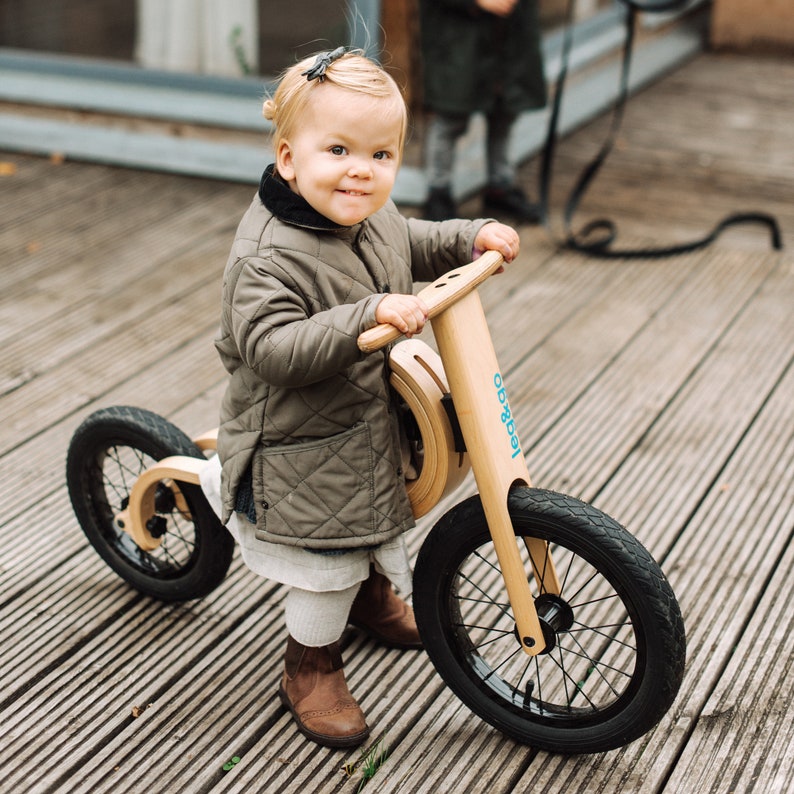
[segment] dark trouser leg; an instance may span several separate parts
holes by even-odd
[[[488,115],[486,150],[487,154],[488,181],[483,194],[484,214],[498,217],[503,214],[520,223],[536,223],[540,221],[540,208],[529,201],[525,193],[517,183],[516,167],[509,157],[509,147],[512,129],[516,116],[498,108]]]
[[[457,216],[457,209],[452,198],[451,189],[452,176],[454,165],[456,143],[466,130],[468,125],[468,116],[450,116],[434,113],[429,116],[426,131],[424,153],[428,187],[428,197],[424,209],[424,216],[431,220],[443,220]]]

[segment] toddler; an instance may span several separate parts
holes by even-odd
[[[287,585],[285,616],[288,638],[279,695],[303,734],[326,747],[352,747],[364,742],[369,732],[363,713],[347,687],[338,643],[349,622],[383,643],[402,648],[422,647],[411,608],[394,590],[410,595],[411,575],[403,533],[414,525],[402,470],[400,414],[393,403],[386,352],[363,355],[357,347],[358,334],[379,323],[391,323],[407,336],[420,332],[428,318],[425,304],[411,292],[413,280],[430,281],[488,249],[499,250],[508,262],[519,252],[519,238],[513,228],[488,220],[432,222],[401,217],[390,199],[406,136],[407,116],[401,93],[389,74],[363,55],[340,48],[296,64],[285,73],[273,98],[264,102],[264,115],[274,123],[275,163],[265,169],[258,192],[239,225],[224,274],[221,325],[215,344],[230,378],[221,409],[218,443],[221,514],[239,543],[245,563],[257,573]]]

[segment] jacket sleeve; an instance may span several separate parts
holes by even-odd
[[[304,386],[324,380],[356,363],[363,355],[357,347],[357,335],[375,324],[375,309],[383,295],[372,295],[353,303],[340,305],[312,314],[296,286],[283,274],[275,274],[261,266],[261,260],[253,258],[239,263],[239,274],[234,284],[230,286],[227,331],[241,360],[266,382],[275,386],[293,388]]]
[[[455,219],[439,222],[434,222],[413,218],[405,219],[409,235],[412,273],[415,281],[432,281],[451,269],[458,267],[472,261],[474,250],[474,241],[480,229],[493,219],[483,219],[473,220]]]

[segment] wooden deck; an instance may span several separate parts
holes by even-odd
[[[622,749],[595,756],[561,757],[517,745],[472,716],[447,690],[423,653],[386,651],[352,633],[344,640],[347,676],[373,727],[373,738],[383,734],[391,756],[366,790],[382,792],[781,792],[793,790],[794,522],[794,253],[772,251],[760,229],[734,229],[708,250],[672,260],[599,261],[557,251],[541,230],[526,228],[521,260],[481,290],[535,484],[579,495],[624,522],[661,562],[680,600],[688,631],[688,671],[675,706],[654,732]],[[0,153],[17,172],[0,178],[0,416],[0,518],[4,548],[0,570],[0,790],[10,792],[356,792],[359,783],[339,770],[358,754],[321,749],[299,737],[275,696],[285,640],[281,587],[255,578],[236,561],[222,586],[201,602],[169,607],[138,595],[112,574],[87,544],[72,514],[63,479],[68,438],[83,417],[101,405],[136,404],[163,414],[192,434],[214,425],[225,378],[211,344],[218,317],[219,280],[234,228],[252,193],[252,187]],[[627,239],[663,243],[698,236],[730,210],[763,210],[777,214],[789,245],[794,245],[793,60],[706,54],[631,100],[620,143],[584,208],[613,216]],[[563,142],[557,166],[554,198],[560,202],[581,163],[597,148],[606,123],[599,120]],[[409,538],[414,553],[442,505]],[[228,773],[221,768],[234,755],[242,760]]]

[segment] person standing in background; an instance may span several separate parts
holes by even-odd
[[[517,182],[515,166],[508,160],[508,145],[514,123],[520,112],[544,108],[547,97],[541,50],[537,0],[419,0],[423,65],[424,106],[428,112],[424,157],[429,191],[423,214],[430,220],[442,220],[459,216],[450,190],[456,142],[466,130],[471,116],[479,111],[485,115],[487,123],[486,147],[487,183],[483,193],[483,213],[488,216],[508,215],[518,223],[536,223],[540,221],[538,205],[531,203]]]

